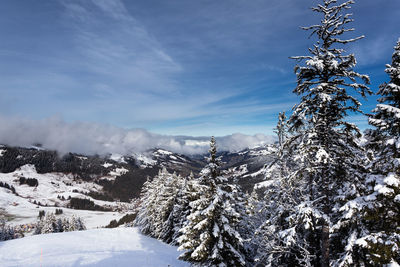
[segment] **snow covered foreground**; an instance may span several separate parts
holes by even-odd
[[[114,229],[96,229],[84,231],[37,235],[9,241],[0,242],[0,258],[1,266],[93,266],[110,266],[117,267],[122,266],[145,267],[190,266],[185,262],[177,260],[179,253],[175,247],[164,244],[155,239],[144,236],[140,234],[137,228],[116,228]]]

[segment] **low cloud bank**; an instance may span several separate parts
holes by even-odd
[[[34,144],[40,144],[47,149],[53,149],[63,154],[69,152],[80,153],[89,155],[96,154],[104,155],[110,153],[116,153],[124,155],[143,152],[149,149],[156,148],[161,148],[179,153],[188,154],[199,154],[207,152],[209,145],[209,137],[174,136],[155,134],[143,129],[136,129],[128,130],[116,127],[94,123],[76,122],[72,123],[68,123],[57,117],[54,117],[42,120],[32,120],[17,118],[11,118],[0,115],[0,143],[8,145],[29,147]],[[275,138],[264,134],[246,135],[237,133],[230,135],[216,138],[219,151],[238,151],[246,148],[274,142]]]

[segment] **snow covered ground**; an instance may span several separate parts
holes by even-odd
[[[12,225],[36,223],[39,210],[54,213],[56,208],[63,208],[63,216],[70,216],[75,215],[81,217],[88,229],[102,227],[109,224],[111,220],[118,220],[132,209],[130,204],[97,200],[81,193],[92,191],[99,192],[101,187],[93,182],[75,181],[71,175],[59,173],[54,173],[38,174],[33,165],[25,165],[11,173],[0,173],[0,181],[7,183],[15,187],[18,196],[12,194],[10,190],[4,188],[0,188],[0,217],[5,216]],[[62,196],[66,199],[71,196],[72,197],[83,198],[92,200],[96,205],[120,208],[122,212],[109,212],[78,210],[65,208],[69,200],[61,200],[57,197]],[[39,182],[38,187],[31,187],[27,185],[19,185],[19,177],[36,178]],[[48,207],[35,205],[33,201],[49,205]],[[124,170],[116,168],[115,172],[122,173]]]
[[[9,224],[14,225],[35,223],[38,219],[38,214],[39,210],[43,210],[47,212],[55,213],[56,207],[39,207],[33,204],[26,199],[11,194],[9,190],[0,187],[0,217],[4,216],[10,218]],[[69,209],[67,208],[62,208],[63,212],[63,216],[71,217],[73,215],[83,218],[85,225],[88,229],[107,226],[111,220],[118,220],[127,213],[94,211]]]
[[[96,229],[84,231],[37,235],[9,241],[0,242],[0,262],[2,267],[15,266],[108,266],[118,267],[122,266],[143,267],[170,267],[189,266],[186,262],[176,260],[180,253],[172,246],[163,243],[155,239],[144,236],[140,234],[137,228],[117,228],[113,229]]]

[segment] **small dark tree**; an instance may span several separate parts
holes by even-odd
[[[56,209],[55,212],[56,216],[57,215],[63,214],[63,210],[61,209]]]
[[[44,210],[40,210],[39,213],[38,218],[39,216],[39,220],[40,219],[45,216],[45,211]],[[36,202],[35,200],[34,203]]]
[[[13,227],[6,224],[6,221],[2,219],[0,219],[0,241],[4,241],[14,239],[16,235],[15,236],[15,231]]]
[[[37,179],[35,178],[30,178],[20,177],[19,180],[20,185],[27,184],[28,186],[35,187],[39,185],[37,184],[39,184]]]

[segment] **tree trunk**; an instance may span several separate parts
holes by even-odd
[[[324,225],[322,226],[321,243],[321,263],[320,261],[321,267],[329,267],[329,259],[330,253],[329,249],[330,245],[329,234],[329,226],[326,221],[324,221]]]

